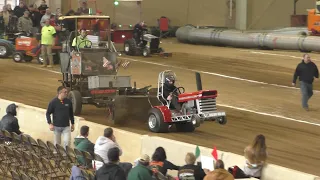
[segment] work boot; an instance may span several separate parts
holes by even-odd
[[[42,65],[40,66],[44,68],[47,67],[47,65],[43,65],[45,64]]]
[[[52,65],[48,65],[47,68],[53,68],[53,66]]]

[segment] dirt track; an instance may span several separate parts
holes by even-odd
[[[120,75],[131,75],[136,82],[138,86],[155,85],[158,73],[165,69],[171,69],[175,71],[179,79],[180,85],[185,87],[187,91],[195,90],[194,72],[181,68],[187,68],[269,83],[265,84],[251,82],[202,73],[202,80],[204,89],[217,89],[219,94],[218,103],[267,113],[280,115],[310,122],[320,123],[320,105],[316,102],[320,100],[319,93],[316,92],[310,103],[312,111],[304,112],[300,106],[300,91],[296,89],[275,86],[270,84],[276,84],[286,86],[290,86],[294,69],[300,61],[301,53],[294,52],[258,51],[265,53],[271,53],[280,55],[258,54],[254,51],[241,49],[185,45],[177,45],[175,41],[167,42],[162,46],[167,50],[175,52],[172,58],[164,59],[156,57],[144,58],[134,57],[141,62],[133,62],[127,70],[121,70]],[[219,149],[235,153],[242,154],[245,146],[250,143],[254,136],[260,133],[266,135],[270,158],[270,162],[287,167],[314,174],[319,175],[320,158],[318,154],[320,147],[319,139],[320,135],[319,126],[311,125],[287,120],[219,106],[219,108],[227,112],[228,124],[223,126],[213,122],[207,122],[193,133],[152,134],[153,135],[165,137],[190,143],[197,144],[211,148],[215,145]],[[39,107],[46,108],[49,100],[55,96],[56,89],[59,84],[60,74],[50,72],[43,70],[36,64],[17,64],[9,60],[0,60],[0,98],[16,101]],[[83,117],[94,122],[105,124],[104,110],[89,106],[84,106]],[[131,131],[146,134],[151,134],[148,130],[146,124],[137,124],[120,128]],[[314,83],[314,89],[320,90],[320,82]],[[149,63],[159,63],[168,65],[173,67],[166,67]],[[318,55],[312,55],[315,59],[320,59]],[[187,54],[191,51],[198,54]]]

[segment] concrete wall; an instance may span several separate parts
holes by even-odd
[[[184,143],[164,138],[138,134],[129,132],[114,128],[115,135],[119,144],[123,150],[123,154],[120,159],[124,162],[133,162],[142,154],[147,154],[151,157],[156,147],[161,146],[166,149],[168,159],[177,165],[185,165],[184,159],[186,152],[195,152],[196,145]],[[46,110],[29,106],[24,104],[16,103],[19,106],[18,113],[19,124],[22,131],[36,139],[39,138],[45,141],[53,141],[53,132],[49,131],[48,123],[47,125],[45,115]],[[270,164],[268,164],[263,173],[263,179],[266,180],[316,180],[316,176],[292,170],[282,167]],[[72,138],[76,137],[79,133],[81,125],[86,125],[90,127],[89,138],[94,143],[96,139],[103,134],[103,130],[108,127],[87,121],[79,117],[76,117],[75,124],[75,130],[72,134]],[[245,161],[244,157],[233,153],[220,151],[218,149],[218,157],[224,161],[226,167],[237,165],[242,169]],[[13,102],[1,99],[0,100],[0,117],[5,116],[6,107]],[[203,147],[200,147],[201,155],[207,156],[211,156],[212,149]],[[174,171],[170,171],[169,174],[176,176],[178,172]]]
[[[218,26],[235,27],[235,5],[232,11],[232,16],[230,16],[229,5],[229,0],[221,0],[217,1],[207,0],[158,0],[146,0],[142,2],[141,17],[150,25],[156,25],[158,17],[165,16],[171,19],[171,24],[177,26],[182,26],[186,24],[201,25],[211,25]],[[248,0],[248,29],[264,29],[290,26],[290,17],[293,13],[293,0]],[[127,5],[123,6],[119,5],[116,11],[113,6],[113,0],[97,0],[97,5],[98,9],[102,10],[104,14],[111,16],[111,18],[118,17],[128,17],[130,22],[125,22],[131,24],[135,23],[139,20],[140,14],[139,9],[135,8],[132,10],[127,10]],[[297,14],[307,14],[306,9],[314,8],[315,0],[300,0],[297,4]],[[62,1],[63,12],[67,12],[70,6],[74,9],[79,8],[78,0],[72,0],[68,1]],[[90,3],[89,7],[95,8],[94,4]],[[125,4],[125,2],[119,2],[121,3]]]

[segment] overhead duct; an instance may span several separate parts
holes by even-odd
[[[232,30],[219,28],[197,28],[191,25],[186,25],[188,26],[180,27],[176,32],[176,36],[179,41],[184,43],[199,44],[219,46],[229,46],[241,48],[250,48],[273,49],[295,50],[304,51],[320,51],[319,37],[311,36],[305,36],[307,31],[303,28],[291,28],[293,29],[286,28],[282,30],[273,30],[266,32],[244,32],[236,30]]]

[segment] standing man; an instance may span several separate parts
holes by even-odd
[[[52,46],[54,45],[55,41],[56,31],[54,27],[50,25],[50,19],[46,19],[45,23],[47,24],[41,29],[41,55],[43,59],[43,67],[48,67],[52,67],[53,63]],[[47,57],[49,60],[49,65],[47,66]]]
[[[61,144],[61,135],[63,135],[64,143],[64,147],[68,146],[70,147],[71,136],[71,132],[75,131],[74,130],[74,117],[72,103],[69,99],[66,98],[68,93],[66,88],[62,86],[59,86],[57,90],[58,95],[49,103],[48,108],[46,114],[47,121],[49,125],[49,129],[54,132],[54,144]],[[50,115],[53,114],[53,121],[52,123]],[[71,129],[70,126],[70,122],[68,121],[71,121]]]
[[[300,88],[302,95],[302,107],[307,111],[309,111],[308,100],[312,97],[313,93],[313,85],[314,77],[317,78],[319,78],[319,72],[317,66],[311,60],[309,55],[304,53],[302,62],[298,64],[294,74],[293,81],[292,85],[295,86],[297,78],[299,77],[300,83]]]

